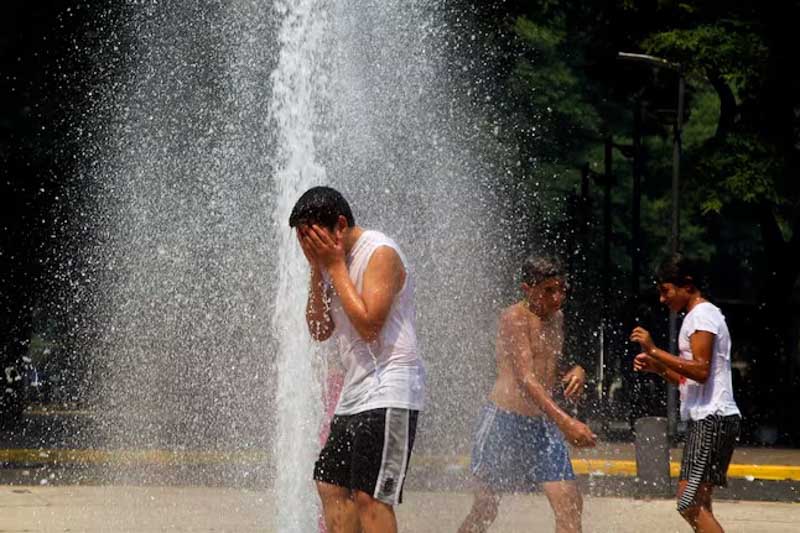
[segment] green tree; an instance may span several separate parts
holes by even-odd
[[[672,116],[659,117],[660,109],[675,109],[675,74],[616,62],[617,51],[646,52],[682,65],[688,83],[682,171],[682,240],[685,249],[709,259],[725,299],[756,301],[757,334],[749,358],[771,371],[761,374],[761,385],[775,386],[777,394],[788,402],[800,372],[796,328],[791,322],[797,311],[796,287],[800,273],[800,190],[797,179],[800,157],[800,85],[791,53],[793,31],[788,22],[798,19],[800,2],[759,3],[749,0],[733,4],[714,1],[628,0],[608,1],[541,0],[534,2],[490,2],[476,8],[485,43],[490,43],[488,92],[502,127],[501,139],[512,147],[511,166],[527,201],[519,210],[528,218],[526,227],[555,242],[565,241],[581,227],[570,213],[580,178],[579,167],[588,162],[594,171],[603,172],[602,138],[612,133],[617,144],[630,144],[633,106],[644,102],[642,226],[646,237],[643,255],[652,262],[664,253],[669,237]],[[630,163],[614,150],[613,249],[617,283],[628,275],[630,232]],[[594,191],[592,235],[587,274],[597,280],[600,199]],[[800,440],[800,424],[760,406],[766,417],[776,418]]]

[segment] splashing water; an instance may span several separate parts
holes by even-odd
[[[90,253],[101,268],[94,288],[99,303],[94,311],[101,330],[92,345],[99,423],[98,446],[230,451],[272,450],[267,465],[222,465],[212,473],[213,482],[269,484],[280,500],[274,526],[280,531],[315,531],[319,507],[311,476],[322,412],[320,376],[326,374],[324,352],[311,344],[303,318],[309,269],[288,223],[289,209],[306,188],[326,182],[341,190],[351,202],[359,225],[384,231],[399,242],[416,273],[419,334],[429,376],[429,406],[422,418],[416,446],[418,453],[462,452],[469,447],[471,426],[491,371],[494,309],[501,305],[508,251],[496,211],[495,170],[482,162],[476,147],[489,150],[484,125],[464,111],[458,96],[448,89],[447,27],[441,2],[278,0],[271,6],[255,1],[125,5],[119,31],[127,71],[111,84],[98,107],[111,120],[93,125],[105,153],[90,169],[97,186],[93,220],[103,245]],[[188,469],[180,480],[201,483],[209,480]],[[126,480],[126,472],[111,468],[107,475],[110,480]]]
[[[278,1],[275,6],[283,18],[278,38],[280,49],[278,65],[272,77],[273,89],[271,112],[278,133],[275,180],[276,196],[274,223],[278,230],[278,286],[273,318],[273,325],[277,341],[277,392],[276,401],[278,416],[277,432],[273,449],[276,457],[280,457],[275,483],[283,503],[278,507],[277,528],[283,533],[313,531],[318,513],[314,487],[308,474],[316,454],[321,395],[312,361],[314,351],[307,332],[304,314],[308,280],[308,266],[293,233],[286,229],[291,209],[297,199],[307,188],[326,182],[325,169],[316,162],[314,133],[317,127],[315,110],[319,104],[322,90],[318,82],[321,78],[318,62],[325,25],[314,0],[293,3]]]

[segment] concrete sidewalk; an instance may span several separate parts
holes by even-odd
[[[263,450],[218,451],[153,449],[142,450],[64,449],[0,449],[0,485],[35,485],[40,482],[52,485],[87,485],[122,484],[129,485],[222,487],[240,489],[265,490],[271,486],[271,456]],[[759,457],[740,455],[742,459],[759,460],[761,464],[740,463],[730,465],[728,487],[715,492],[715,497],[720,500],[800,502],[800,465],[784,463],[795,462],[797,451],[785,452],[764,451]],[[641,486],[636,476],[637,468],[629,445],[608,445],[603,443],[594,451],[575,450],[572,463],[584,493],[597,497],[634,497],[653,493]],[[457,492],[470,490],[472,480],[469,469],[469,457],[464,455],[428,455],[420,452],[411,460],[407,488],[414,491]],[[676,461],[672,465],[672,486],[662,494],[670,498],[676,489],[678,465]]]
[[[103,464],[125,466],[164,465],[255,464],[267,462],[269,457],[266,451],[254,449],[248,450],[217,451],[150,449],[129,450],[125,449],[75,449],[57,447],[53,448],[0,448],[0,464],[7,466],[20,465],[99,465]],[[770,480],[787,480],[800,481],[800,449],[750,448],[736,448],[728,474],[729,478],[748,478]],[[635,452],[633,442],[601,442],[594,448],[583,449],[571,448],[573,467],[578,474],[593,474],[632,476],[636,475]],[[465,469],[471,459],[466,455],[447,455],[427,454],[422,451],[415,454],[415,462],[420,465],[458,467]],[[682,453],[682,448],[673,448],[670,452],[672,475],[677,477]]]
[[[275,514],[276,502],[272,492],[217,488],[90,486],[37,487],[33,486],[1,486],[0,491],[0,532],[54,533],[75,532],[100,533],[198,532],[273,532],[272,518]],[[674,502],[667,500],[646,501],[623,498],[603,498],[587,497],[585,503],[584,532],[639,533],[685,532],[689,530],[674,510]],[[454,532],[470,506],[471,496],[458,492],[429,492],[409,491],[398,511],[401,531],[413,533],[437,533]],[[714,509],[726,530],[733,533],[796,532],[800,521],[800,504],[785,503],[717,502]],[[501,533],[552,531],[552,517],[545,498],[541,496],[508,496],[501,504],[500,516],[491,531]]]

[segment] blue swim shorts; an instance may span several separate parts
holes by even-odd
[[[545,482],[571,480],[575,479],[567,445],[561,432],[552,421],[543,416],[529,417],[501,409],[490,403],[483,407],[476,434],[471,466],[473,475],[493,489],[502,492],[531,492],[539,490],[539,484]]]

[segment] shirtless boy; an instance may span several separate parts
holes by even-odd
[[[566,290],[564,269],[556,259],[534,256],[523,263],[521,288],[525,299],[505,309],[500,316],[496,346],[497,378],[481,417],[476,436],[472,458],[472,470],[475,481],[475,495],[472,509],[459,529],[459,533],[485,532],[496,517],[501,494],[508,492],[529,493],[541,489],[545,493],[554,512],[556,533],[581,532],[582,499],[576,484],[566,443],[581,447],[595,446],[596,437],[589,427],[569,415],[553,400],[552,393],[559,382],[559,369],[564,336],[562,306]],[[585,382],[585,370],[579,366],[573,366],[562,377],[561,381],[566,399],[575,400],[581,395]]]

